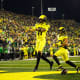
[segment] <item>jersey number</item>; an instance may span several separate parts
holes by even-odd
[[[38,35],[42,35],[42,32],[38,31]]]

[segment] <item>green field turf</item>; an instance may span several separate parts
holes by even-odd
[[[35,68],[36,60],[12,60],[14,61],[10,60],[8,61],[0,61],[0,70],[5,71],[7,72],[0,72],[0,75],[8,73],[13,73],[24,72],[28,72],[26,73],[31,72],[33,72],[34,66]],[[37,79],[46,80],[80,80],[80,73],[76,74],[78,73],[69,73],[65,75],[61,75],[60,73],[55,74],[51,73],[51,74],[40,75],[38,76],[34,76],[35,80],[37,77]],[[38,72],[46,72],[46,74],[49,70],[50,72],[50,68],[49,64],[42,60],[41,59],[39,66],[39,67],[37,71]],[[75,69],[63,62],[63,61],[60,57],[61,64],[69,71],[77,71]],[[70,57],[70,59],[72,62],[73,60],[75,64],[79,66],[80,66],[80,57]],[[58,66],[55,62],[54,63],[52,71],[55,72]],[[49,57],[49,60],[54,61],[51,57],[50,59]],[[3,78],[2,80],[4,80]]]

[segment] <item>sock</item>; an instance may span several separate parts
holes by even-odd
[[[70,61],[67,61],[65,62],[71,66],[76,68],[77,67],[74,63]]]
[[[52,63],[43,55],[42,54],[41,58],[50,64]]]
[[[60,65],[60,63],[57,57],[58,56],[53,55],[53,59],[55,60],[58,65]]]
[[[41,55],[39,52],[37,55],[37,60],[36,64],[35,69],[38,69],[39,64]]]

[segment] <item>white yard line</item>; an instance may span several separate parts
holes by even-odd
[[[70,61],[76,63],[80,63],[80,61]],[[65,63],[65,61],[60,61],[61,63]]]
[[[36,60],[36,58],[32,58],[30,59],[23,59],[26,60]],[[73,57],[80,57],[80,56],[69,56],[70,58]],[[47,57],[48,59],[52,59],[52,57]],[[57,57],[60,58],[62,57]]]
[[[23,60],[21,60],[22,61],[36,60],[36,58],[31,58],[31,59],[23,59]],[[69,56],[71,58],[71,57],[80,57],[80,56]],[[52,57],[47,57],[48,59],[54,59]],[[16,59],[12,61],[18,61],[18,59]],[[58,58],[61,58],[61,57],[58,57]],[[11,61],[11,60],[8,60],[8,61]],[[19,61],[20,61],[20,60]],[[1,62],[1,61],[0,61]],[[4,62],[5,62],[5,61]],[[7,61],[6,62],[7,62]]]
[[[25,69],[30,68],[31,70],[31,67],[0,67],[1,68],[24,68]],[[40,69],[49,69],[49,67],[40,67]],[[57,69],[59,67],[53,67],[53,69]],[[72,67],[63,67],[66,68],[74,68]]]
[[[31,64],[27,63],[29,64],[25,63],[17,64],[18,63],[14,64],[10,63],[12,64],[4,64],[6,63],[2,64],[4,63],[0,64],[1,65],[33,65],[30,63]],[[72,62],[80,64],[80,61],[72,61]],[[66,63],[64,61],[60,61],[60,63]],[[43,65],[45,64],[40,64]],[[35,64],[34,63],[34,65],[35,65]]]

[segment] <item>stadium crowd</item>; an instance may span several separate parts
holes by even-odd
[[[5,60],[12,59],[12,60],[16,58],[23,59],[23,58],[25,59],[29,58],[33,56],[34,58],[35,50],[35,45],[36,39],[35,32],[29,31],[27,31],[31,28],[33,28],[38,21],[38,17],[30,16],[16,14],[12,12],[4,11],[0,11],[0,60]],[[70,55],[80,55],[80,24],[73,20],[49,20],[48,22],[51,26],[47,34],[47,40],[46,38],[47,42],[46,45],[43,51],[44,54],[49,53],[46,55],[50,56],[51,50],[53,53],[57,50],[57,46],[55,47],[53,47],[53,43],[55,38],[55,35],[53,34],[57,34],[58,31],[57,31],[60,26],[64,26],[66,29],[66,33],[67,33],[69,37],[69,41],[70,47],[69,45]]]

